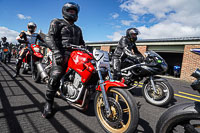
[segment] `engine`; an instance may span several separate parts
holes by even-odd
[[[66,81],[64,81],[64,82],[62,90],[64,95],[69,99],[75,99],[80,96],[80,94],[82,91],[83,86],[81,81],[81,77],[78,73],[74,72],[73,72],[69,75],[68,76]]]

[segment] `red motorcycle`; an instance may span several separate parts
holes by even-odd
[[[25,74],[29,71],[31,71],[33,80],[36,82],[39,82],[40,80],[40,73],[39,73],[37,68],[37,64],[41,62],[43,58],[43,54],[40,52],[41,50],[40,46],[36,44],[31,44],[31,50],[27,52],[26,56],[23,60],[23,68],[22,73]]]
[[[95,95],[94,104],[94,108],[97,119],[102,127],[106,132],[112,132],[119,133],[126,132],[130,133],[134,132],[138,124],[139,115],[137,106],[133,96],[131,94],[127,89],[127,86],[123,83],[116,81],[112,80],[112,76],[110,70],[110,68],[108,52],[94,49],[93,54],[86,49],[81,47],[72,45],[71,47],[72,51],[70,55],[65,73],[62,77],[60,81],[60,85],[59,90],[57,94],[70,105],[80,110],[86,110],[88,106],[90,98]]]

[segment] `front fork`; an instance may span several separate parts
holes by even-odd
[[[105,105],[106,113],[107,117],[111,116],[111,112],[108,100],[104,86],[104,81],[102,77],[100,69],[96,70],[98,71],[99,78],[100,78],[99,82],[103,96],[103,100]]]
[[[150,81],[154,91],[156,94],[156,89],[155,84],[153,78],[153,76],[150,76]]]

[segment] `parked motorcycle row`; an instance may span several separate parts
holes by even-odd
[[[94,49],[89,51],[87,47],[82,47],[74,45],[71,45],[70,50],[71,51],[69,60],[66,64],[66,69],[60,81],[59,91],[57,91],[57,96],[65,101],[70,105],[80,110],[87,110],[90,99],[94,96],[94,110],[98,121],[102,127],[106,132],[119,133],[125,132],[130,133],[134,132],[137,129],[139,117],[139,113],[137,105],[133,95],[131,94],[130,90],[134,92],[134,88],[139,87],[139,82],[143,82],[142,93],[146,101],[151,104],[157,106],[165,106],[170,103],[174,96],[173,88],[166,79],[157,76],[166,73],[168,66],[164,59],[154,51],[146,51],[145,54],[144,61],[136,64],[133,59],[127,58],[123,63],[121,71],[122,76],[120,81],[113,80],[112,73],[112,66],[109,59],[110,59],[108,52]],[[200,120],[200,103],[193,103],[191,104],[184,104],[173,106],[163,113],[158,122],[156,128],[156,133],[170,133],[176,130],[177,126],[182,126],[185,132],[190,133],[195,133],[199,131],[195,128],[200,128],[200,123],[193,123],[194,120]],[[32,43],[31,50],[23,61],[23,68],[22,73],[25,74],[29,71],[31,71],[32,77],[35,82],[41,82],[47,83],[52,65],[52,57],[51,50],[45,57],[41,54],[40,46]],[[198,69],[191,75],[198,79],[191,85],[194,90],[200,91],[200,70]],[[195,53],[200,54],[200,50],[196,50]]]

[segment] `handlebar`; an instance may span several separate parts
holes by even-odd
[[[81,46],[77,45],[69,44],[69,48],[75,49],[78,50],[83,51],[93,58],[94,60],[94,58],[95,57],[91,56],[91,52],[87,49],[86,50],[86,46]]]

